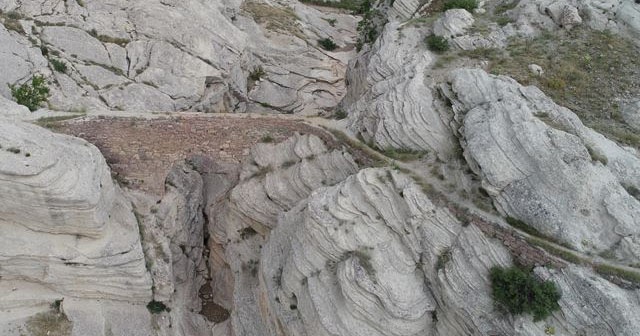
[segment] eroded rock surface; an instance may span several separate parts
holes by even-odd
[[[345,92],[344,73],[355,43],[356,18],[346,14],[322,12],[294,1],[275,3],[256,1],[206,2],[194,1],[172,1],[132,2],[116,0],[75,2],[55,4],[39,1],[20,3],[8,0],[0,2],[4,23],[10,30],[0,26],[0,40],[5,48],[0,53],[2,80],[0,95],[11,97],[5,84],[22,83],[36,73],[45,74],[52,85],[51,107],[64,110],[97,109],[155,111],[194,110],[212,112],[245,112],[247,107],[291,113],[317,114],[338,104]],[[316,41],[330,37],[340,48],[330,53],[319,47]],[[67,64],[66,72],[55,71],[51,60]],[[261,68],[260,75],[253,72]]]
[[[534,227],[543,233],[567,243],[579,250],[599,253],[610,249],[615,250],[618,257],[633,262],[639,259],[637,242],[640,226],[640,202],[629,193],[630,187],[637,188],[640,180],[640,160],[635,149],[621,147],[585,126],[570,110],[557,105],[535,87],[524,87],[507,77],[490,76],[481,70],[464,69],[452,72],[447,95],[452,99],[454,112],[461,125],[462,140],[465,156],[474,171],[482,177],[484,186],[494,199],[498,209]]]
[[[399,27],[397,21],[387,24],[382,34],[369,51],[360,55],[353,63],[347,75],[351,88],[342,104],[349,117],[349,129],[380,148],[401,148],[415,150],[428,150],[443,155],[448,155],[454,147],[455,140],[448,128],[449,117],[438,108],[443,103],[436,98],[435,81],[429,77],[428,71],[434,60],[433,55],[427,50],[423,40],[425,35],[416,27]]]
[[[113,184],[108,168],[100,152],[92,145],[80,139],[56,134],[33,125],[16,122],[3,121],[0,125],[0,192],[2,199],[0,211],[1,249],[2,267],[0,271],[3,280],[22,280],[45,285],[67,295],[88,298],[123,299],[136,302],[147,302],[151,296],[151,281],[146,270],[138,233],[138,227],[130,205],[123,196],[119,188]]]

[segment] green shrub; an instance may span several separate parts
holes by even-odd
[[[436,52],[443,52],[449,49],[449,44],[447,40],[443,37],[435,35],[431,35],[426,38],[426,42],[429,49],[430,50]]]
[[[338,47],[334,42],[334,41],[329,38],[323,38],[325,39],[318,40],[318,44],[324,49],[328,51],[332,51],[336,49]]]
[[[524,271],[516,267],[505,268],[499,267],[493,267],[490,271],[490,277],[492,290],[492,294],[494,301],[501,308],[512,314],[521,314],[528,313],[533,315],[534,321],[538,321],[544,319],[554,311],[560,308],[557,302],[560,299],[561,295],[553,282],[539,280],[532,274]]]
[[[476,0],[448,0],[444,5],[444,9],[445,11],[451,9],[461,8],[471,12],[476,8],[477,8],[478,4]]]
[[[55,71],[61,72],[62,73],[66,73],[67,71],[67,65],[63,61],[55,59],[50,59],[50,61]]]
[[[257,81],[261,79],[262,77],[266,75],[266,72],[265,72],[263,67],[261,66],[255,66],[251,72],[250,71],[249,78],[250,80]]]
[[[346,112],[344,110],[340,109],[336,111],[333,116],[335,119],[340,120],[344,119],[348,116]]]
[[[265,143],[271,143],[275,140],[271,134],[265,134],[260,140],[260,142]]]
[[[158,314],[164,311],[170,311],[170,309],[163,303],[162,302],[153,300],[154,301],[150,301],[147,305],[147,309],[153,314]]]
[[[32,79],[30,84],[26,83],[20,86],[9,85],[12,95],[18,104],[26,106],[31,111],[37,110],[40,105],[45,102],[49,94],[49,89],[46,84],[44,77],[37,75],[32,78]]]

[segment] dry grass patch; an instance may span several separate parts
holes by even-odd
[[[567,107],[577,114],[586,125],[623,144],[640,147],[640,137],[621,119],[618,101],[630,99],[640,90],[640,48],[625,38],[608,33],[578,27],[570,31],[546,32],[533,39],[515,39],[505,48],[506,52],[493,49],[482,49],[461,53],[461,56],[489,60],[489,70],[495,74],[508,75],[524,85],[535,85],[560,105]],[[528,68],[528,64],[539,64],[545,72],[542,76],[535,76]]]
[[[40,313],[29,318],[25,326],[30,336],[71,336],[72,323],[67,318],[65,314],[54,308],[49,311]]]
[[[284,7],[275,7],[262,3],[251,1],[243,4],[241,8],[244,12],[248,13],[258,24],[263,25],[269,30],[292,35],[302,38],[304,36],[298,22],[298,18],[294,11],[290,8]]]

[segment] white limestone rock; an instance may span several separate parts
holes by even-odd
[[[280,3],[257,1],[202,2],[197,0],[181,1],[131,1],[115,0],[101,1],[87,0],[80,4],[55,5],[42,0],[19,5],[12,0],[0,1],[0,11],[16,11],[24,17],[25,35],[1,28],[0,40],[8,52],[0,51],[0,72],[8,75],[2,79],[10,84],[26,80],[36,73],[43,72],[48,75],[47,61],[40,52],[40,45],[67,62],[85,66],[79,74],[72,68],[69,76],[81,90],[70,90],[70,83],[53,82],[51,105],[59,109],[82,106],[119,110],[124,109],[151,111],[195,110],[209,112],[245,112],[249,105],[259,109],[268,106],[282,112],[314,115],[333,108],[339,103],[345,92],[344,74],[347,62],[355,53],[357,17],[351,15],[336,13],[325,13],[291,0]],[[294,23],[287,29],[273,30],[273,23],[263,22],[282,18],[260,17],[265,11],[280,11],[290,16]],[[250,71],[259,64],[266,69],[267,75],[257,85],[246,85]],[[340,48],[331,53],[319,48],[316,41],[330,37]],[[94,65],[98,65],[114,73],[95,77]],[[136,91],[131,94],[120,94],[105,87]],[[261,6],[253,14],[245,9],[249,5]],[[7,86],[0,85],[0,94],[9,97]],[[128,87],[132,80],[147,87]]]
[[[2,263],[0,274],[3,280],[19,279],[44,285],[66,295],[85,298],[118,299],[134,302],[147,302],[151,296],[151,282],[146,269],[139,238],[137,225],[130,205],[123,197],[118,187],[113,184],[107,165],[97,148],[83,140],[54,133],[36,126],[19,122],[1,121],[0,126],[0,213],[0,259]]]
[[[357,166],[349,154],[340,150],[329,150],[318,137],[310,135],[297,135],[279,144],[257,144],[252,150],[250,157],[240,173],[239,183],[229,194],[228,199],[221,205],[208,207],[211,259],[216,259],[216,264],[225,266],[212,269],[212,279],[220,281],[213,284],[215,300],[231,310],[231,324],[236,335],[267,335],[264,322],[260,317],[259,303],[264,293],[259,289],[257,273],[260,256],[260,249],[265,243],[266,236],[276,224],[278,215],[290,209],[316,189],[326,185],[333,185],[357,171]],[[224,255],[220,255],[220,246],[224,247]],[[225,288],[233,293],[224,293]]]
[[[28,108],[22,105],[17,104],[17,103],[6,98],[0,95],[0,118],[10,118],[14,117],[18,118],[29,115],[30,112]]]
[[[435,35],[441,36],[447,38],[453,38],[457,36],[464,35],[468,28],[469,28],[473,25],[474,21],[473,15],[464,9],[452,9],[446,11],[442,16],[437,19],[433,26],[433,31]]]
[[[429,75],[431,65],[435,58],[426,48],[423,33],[419,28],[406,26],[401,28],[394,22],[387,24],[382,34],[369,51],[360,55],[354,60],[347,74],[347,79],[350,85],[348,93],[341,105],[348,114],[348,127],[354,134],[359,134],[367,141],[372,141],[378,148],[402,148],[416,150],[428,150],[444,157],[448,156],[455,146],[455,141],[448,126],[450,116],[441,113],[443,104],[440,100],[433,98],[436,93],[435,82]]]
[[[624,121],[633,128],[638,131],[640,131],[640,100],[628,103],[624,103],[621,107],[621,114]]]
[[[456,118],[460,123],[465,157],[474,171],[482,178],[484,188],[490,193],[501,212],[521,220],[547,235],[569,244],[581,251],[599,253],[609,249],[616,250],[624,239],[634,241],[640,233],[640,202],[627,192],[629,187],[638,188],[640,183],[640,160],[636,151],[622,147],[583,125],[575,114],[569,110],[557,105],[535,87],[523,87],[508,77],[487,75],[483,70],[461,69],[452,72],[444,92],[452,101]],[[629,249],[619,250],[621,258],[632,263],[640,260],[640,255],[626,253]]]

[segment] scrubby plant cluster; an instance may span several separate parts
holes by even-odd
[[[470,12],[472,12],[476,7],[477,9],[478,4],[476,0],[448,0],[444,5],[444,10],[454,9],[459,8],[464,9]]]
[[[443,52],[448,50],[449,48],[449,44],[446,38],[439,36],[435,35],[431,35],[426,38],[426,42],[429,49],[430,50],[436,52]]]
[[[323,38],[325,39],[318,40],[318,42],[319,46],[328,51],[332,51],[336,49],[338,47],[332,39],[328,38]]]
[[[9,85],[12,95],[18,104],[26,106],[30,111],[34,111],[38,109],[42,103],[46,101],[49,95],[49,89],[44,78],[44,77],[37,75],[32,78],[31,83],[25,83],[19,86],[13,85]]]
[[[561,295],[553,282],[540,280],[531,273],[516,267],[505,268],[499,267],[493,267],[490,271],[490,276],[493,299],[499,308],[503,309],[512,314],[532,314],[535,322],[541,320],[560,308],[558,304]]]

